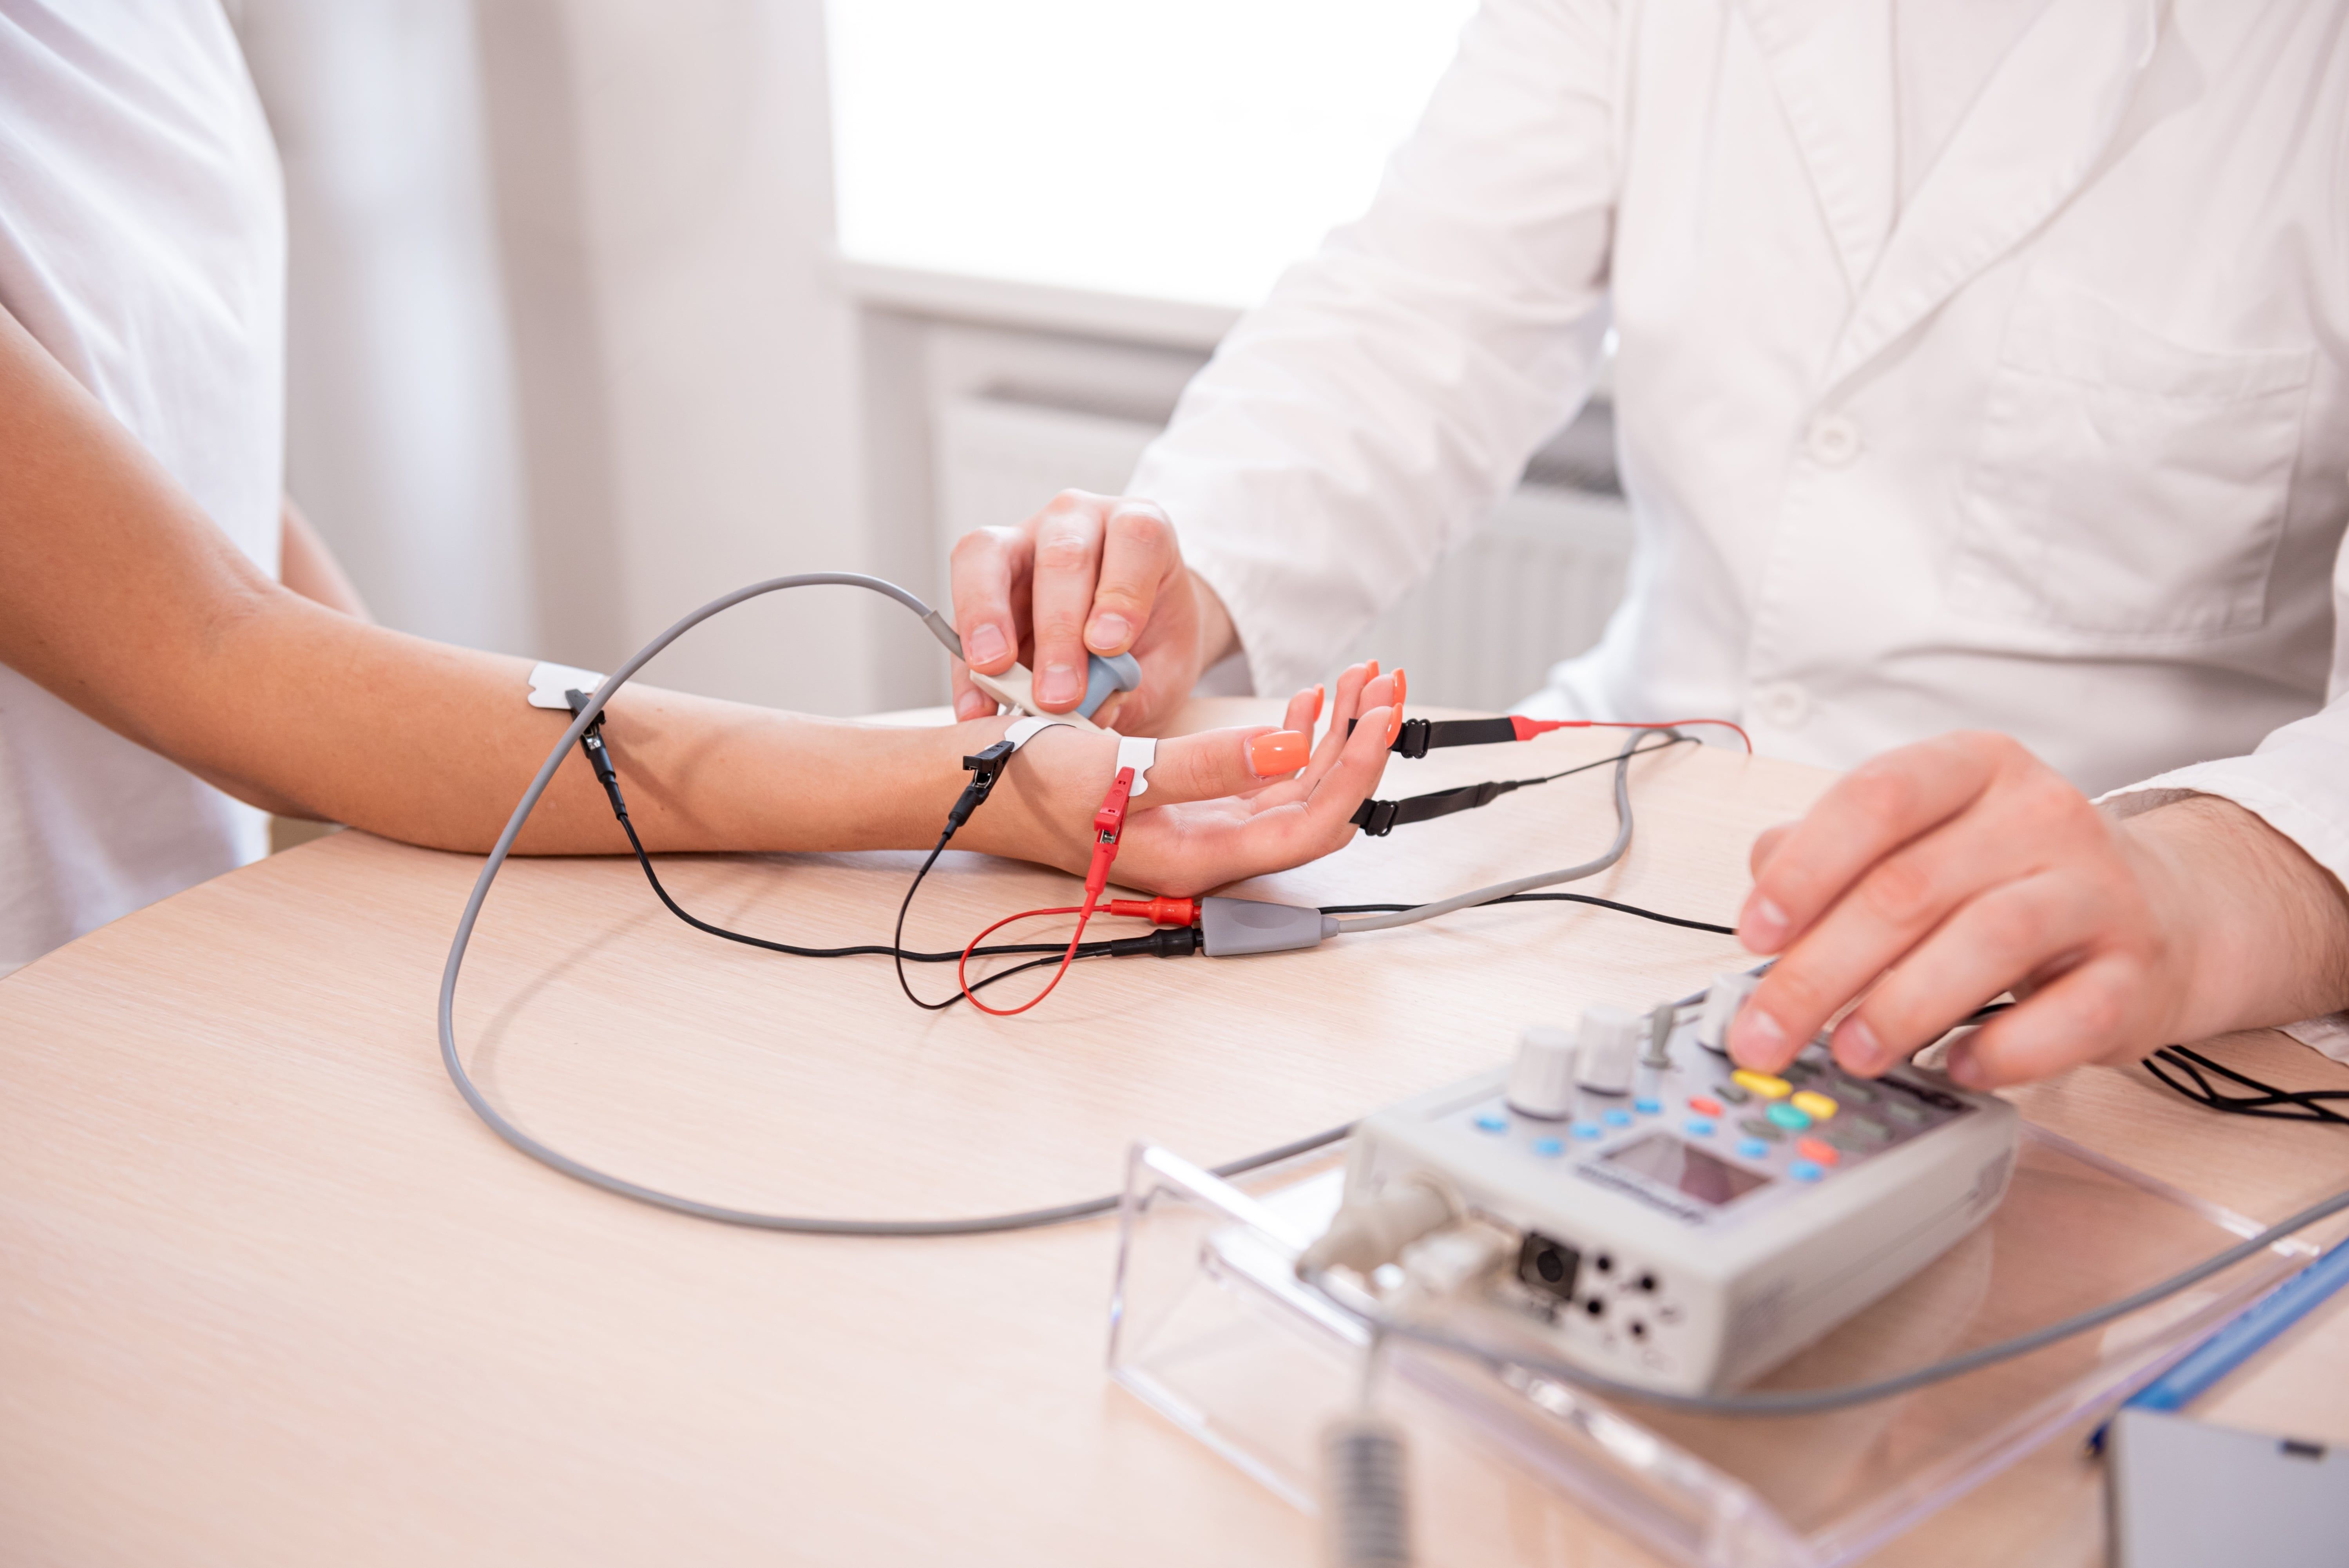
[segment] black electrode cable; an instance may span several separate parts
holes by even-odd
[[[2213,1110],[2263,1119],[2349,1125],[2349,1117],[2331,1108],[2330,1101],[2349,1102],[2349,1089],[2288,1090],[2272,1086],[2223,1065],[2185,1046],[2170,1045],[2158,1049],[2141,1063],[2154,1078],[2181,1096]],[[2213,1074],[2255,1092],[2249,1095],[2235,1095],[2210,1082],[2207,1074]]]
[[[1620,762],[1623,752],[1548,774],[1526,779],[1492,780],[1392,799],[1366,799],[1350,820],[1368,836],[1383,837],[1399,826],[1410,826],[1485,806],[1508,793]],[[1627,748],[1629,756],[1661,750],[1675,746],[1701,744],[1693,738],[1661,727],[1639,730]],[[1513,740],[1506,718],[1489,721],[1407,721],[1406,726],[1422,725],[1439,730],[1481,731],[1485,727],[1497,725],[1501,733],[1481,738],[1485,740]],[[1654,746],[1640,744],[1649,735],[1663,738]],[[1398,755],[1413,756],[1424,754],[1402,751],[1397,742]]]
[[[1489,907],[1493,905],[1549,902],[1579,903],[1628,914],[1656,923],[1722,935],[1735,935],[1736,927],[1686,918],[1592,895],[1537,892],[1506,895],[1467,907]],[[1321,906],[1319,913],[1330,915],[1401,913],[1419,906],[1403,903],[1388,903]]]

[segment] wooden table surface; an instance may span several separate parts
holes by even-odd
[[[272,858],[107,926],[0,983],[0,1558],[11,1563],[902,1563],[1310,1564],[1313,1524],[1109,1384],[1102,1363],[1115,1221],[959,1241],[825,1240],[757,1233],[660,1213],[569,1181],[513,1153],[474,1119],[440,1072],[432,1011],[447,941],[479,861],[345,833]],[[1131,1140],[1151,1139],[1208,1164],[1322,1128],[1504,1057],[1523,1022],[1685,993],[1740,958],[1733,941],[1574,906],[1493,910],[1262,959],[1093,961],[1025,1017],[917,1013],[880,961],[784,959],[698,935],[660,911],[631,862],[569,859],[510,864],[487,907],[458,999],[460,1038],[487,1093],[556,1147],[656,1184],[741,1205],[880,1217],[979,1212],[1112,1191]],[[2339,1129],[2247,1123],[2175,1100],[2137,1072],[2092,1069],[2019,1097],[2040,1121],[2258,1217],[2274,1217],[2349,1180],[2349,1140]],[[1636,764],[1637,838],[1625,862],[1583,889],[1717,922],[1737,908],[1752,834],[1798,811],[1826,780],[1812,769],[1692,747]],[[1429,898],[1588,855],[1612,830],[1603,770],[1375,841],[1247,890],[1306,903]],[[738,927],[799,941],[884,940],[914,856],[687,857],[666,872],[688,908]],[[2100,1482],[2088,1461],[2051,1449],[1879,1553],[1885,1563],[2100,1563]],[[2349,1442],[2349,1314],[2316,1315],[2198,1409],[2220,1421]],[[908,940],[951,947],[999,913],[1063,899],[1068,878],[957,855],[924,888]],[[1647,1553],[1564,1505],[1531,1496],[1456,1561],[1646,1564]],[[1386,796],[1603,756],[1619,738],[1586,733],[1393,765]],[[2281,1037],[2243,1037],[2220,1048],[2296,1084],[2349,1078]],[[1200,703],[1193,722],[1236,722],[1262,706]]]

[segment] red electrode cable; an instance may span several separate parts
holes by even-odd
[[[1601,727],[1666,729],[1697,726],[1712,726],[1728,728],[1736,734],[1749,755],[1754,750],[1750,737],[1738,723],[1723,718],[1710,717],[1647,722],[1574,720],[1543,721],[1518,715],[1510,715],[1510,722],[1519,741],[1528,740],[1539,735],[1564,728]]]
[[[1031,910],[999,920],[972,938],[957,963],[957,980],[972,1006],[991,1016],[1010,1017],[1039,1005],[1057,986],[1073,961],[1086,926],[1107,883],[1110,870],[1115,859],[1136,774],[1133,767],[1120,768],[1094,818],[1096,840],[1085,881],[1085,898],[1081,907]],[[972,991],[966,970],[971,952],[995,931],[1021,919],[1074,913],[1079,918],[1068,948],[1048,984],[1033,997],[1018,1006],[998,1010],[980,1000]]]

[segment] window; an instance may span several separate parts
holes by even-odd
[[[1450,56],[1474,0],[831,0],[829,16],[840,246],[852,261],[1210,304],[1245,307],[1261,297],[1281,269],[1368,203],[1388,152],[1405,136]]]

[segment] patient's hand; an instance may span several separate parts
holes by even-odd
[[[1344,671],[1328,702],[1329,728],[1308,758],[1309,738],[1325,703],[1319,687],[1301,692],[1288,705],[1284,730],[1263,727],[1219,729],[1161,740],[1146,793],[1128,817],[1112,881],[1120,885],[1182,896],[1316,859],[1343,846],[1356,832],[1350,820],[1378,782],[1402,716],[1392,673],[1370,679],[1368,665]],[[1022,858],[1082,873],[1092,851],[1092,819],[1114,775],[1115,738],[1057,727],[1035,736],[1009,768],[989,799],[957,839],[957,846]],[[1349,720],[1365,719],[1350,738]]]

